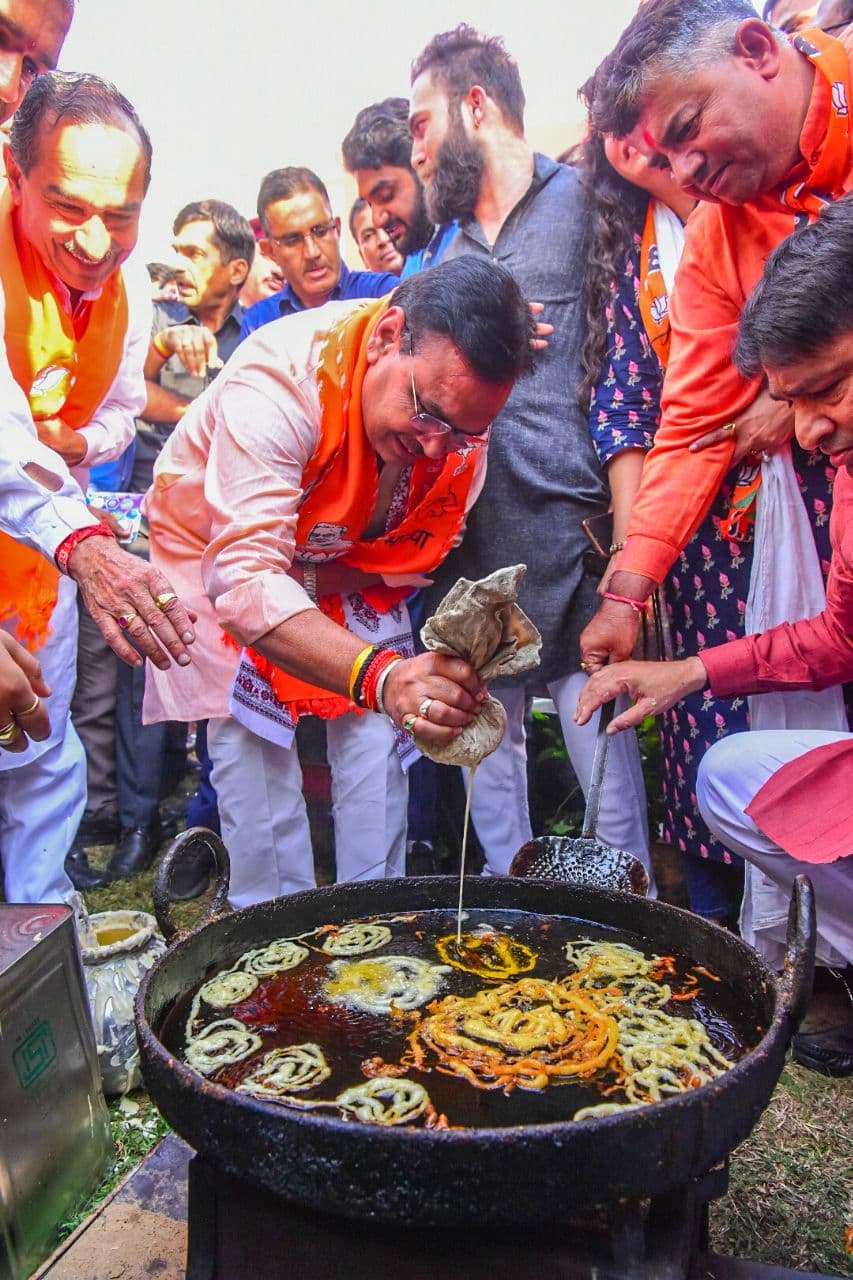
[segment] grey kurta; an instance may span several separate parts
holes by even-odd
[[[579,670],[579,634],[597,607],[596,582],[584,573],[582,555],[589,547],[580,522],[608,501],[606,484],[593,447],[587,419],[576,403],[576,389],[581,377],[578,358],[585,331],[582,303],[582,288],[588,245],[588,210],[576,171],[537,153],[531,187],[506,220],[493,247],[489,245],[476,219],[462,225],[441,258],[443,262],[470,252],[487,255],[511,271],[528,299],[545,304],[543,319],[555,326],[547,350],[538,354],[534,372],[517,384],[491,430],[486,484],[469,517],[463,541],[438,570],[425,602],[430,613],[460,575],[476,580],[505,565],[523,562],[529,566],[519,594],[519,603],[542,633],[541,668],[507,683],[542,684]]]

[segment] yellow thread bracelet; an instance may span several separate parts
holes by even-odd
[[[350,674],[349,681],[349,695],[352,700],[355,700],[355,687],[362,668],[365,663],[373,655],[374,647],[372,644],[367,646],[358,654],[353,663]]]

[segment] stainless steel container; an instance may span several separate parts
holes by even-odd
[[[101,1087],[96,1052],[71,911],[67,906],[53,905],[0,905],[0,1280],[23,1280],[47,1254],[62,1224],[95,1188],[112,1154],[108,1115]]]

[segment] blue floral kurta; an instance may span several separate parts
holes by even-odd
[[[729,542],[719,531],[741,463],[729,472],[707,517],[679,557],[664,588],[677,658],[742,635],[753,552],[752,543]],[[646,334],[639,309],[639,236],[626,258],[626,270],[607,313],[608,349],[604,372],[592,396],[589,424],[602,465],[626,448],[650,449],[659,421],[663,372]],[[663,839],[693,857],[729,863],[739,861],[710,833],[698,812],[695,795],[697,769],[704,752],[720,737],[749,728],[746,698],[715,699],[709,690],[689,696],[665,715],[662,726]],[[828,528],[834,470],[821,455],[805,453],[794,441],[793,460],[824,571],[828,572],[830,553]],[[687,865],[692,909],[714,917],[731,912],[733,905],[725,878]]]

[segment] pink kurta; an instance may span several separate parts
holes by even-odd
[[[208,719],[226,715],[238,654],[223,642],[223,629],[247,647],[291,616],[317,606],[288,572],[294,555],[297,518],[302,495],[302,476],[320,437],[321,415],[316,376],[323,342],[334,322],[362,303],[334,303],[265,325],[243,342],[207,391],[192,403],[159,456],[144,508],[150,522],[151,558],[169,579],[184,603],[198,615],[192,665],[162,671],[147,665],[143,721]],[[468,495],[471,505],[482,486],[485,469],[484,449]]]

